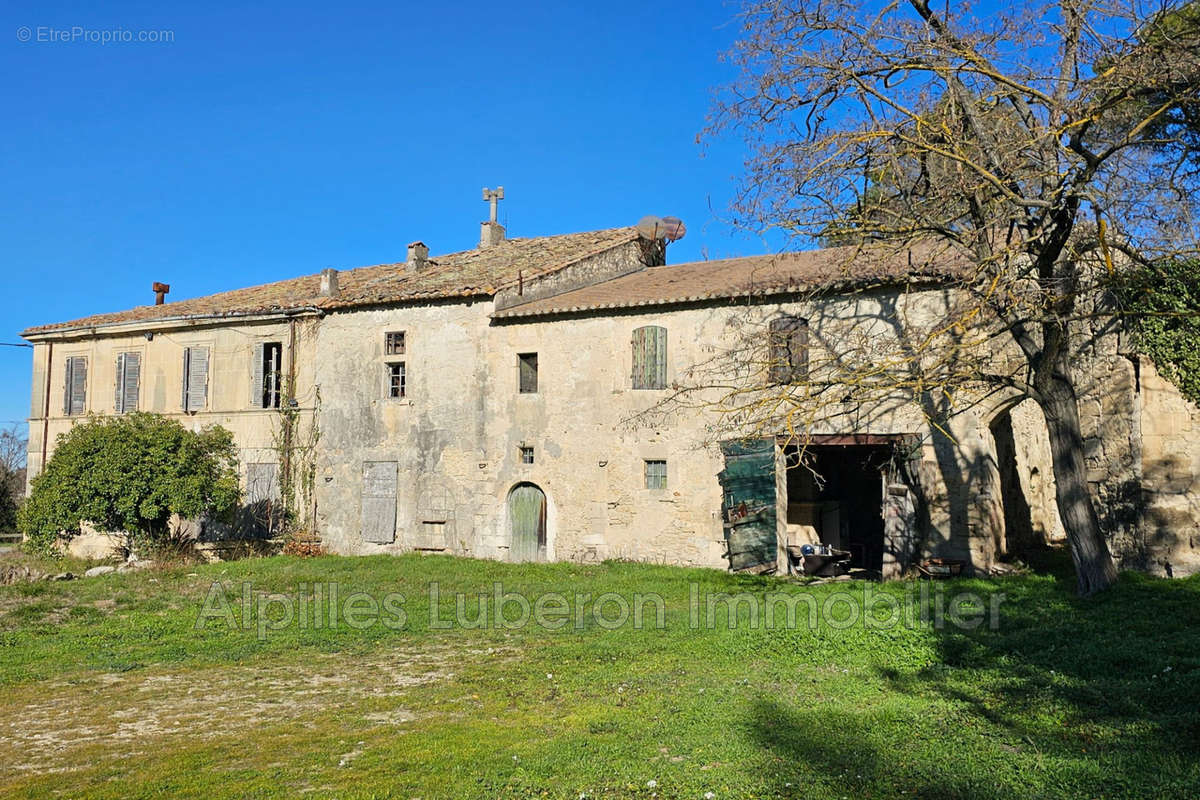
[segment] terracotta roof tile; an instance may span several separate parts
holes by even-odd
[[[507,308],[492,314],[497,319],[572,313],[584,311],[686,303],[717,299],[801,292],[824,288],[843,288],[924,278],[943,279],[962,272],[967,262],[948,249],[930,244],[901,249],[879,246],[863,247],[851,246],[809,251],[734,258],[654,267],[566,293]]]
[[[559,270],[581,259],[635,240],[637,231],[633,227],[533,238],[510,239],[493,246],[431,258],[428,267],[409,272],[403,262],[364,267],[338,272],[339,292],[336,298],[319,296],[320,275],[310,275],[206,296],[90,316],[81,319],[32,327],[23,332],[23,337],[66,330],[187,318],[231,317],[310,308],[329,310],[448,298],[493,295],[498,289],[516,281],[520,270],[526,280]]]

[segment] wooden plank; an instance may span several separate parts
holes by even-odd
[[[722,442],[721,447],[725,460],[725,469],[717,476],[723,490],[722,508],[728,557],[732,571],[768,566],[776,564],[778,545],[776,495],[776,465],[775,442],[767,438],[754,440]]]
[[[398,464],[394,461],[364,461],[363,466],[361,517],[362,533],[364,541],[375,543],[390,543],[394,541],[396,526]]]

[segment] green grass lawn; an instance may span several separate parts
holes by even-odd
[[[929,625],[820,625],[750,624],[748,606],[732,631],[719,611],[713,630],[692,620],[689,598],[717,593],[805,593],[820,605],[837,592],[863,593],[866,583],[809,586],[724,573],[623,563],[516,565],[442,557],[275,558],[0,587],[0,794],[21,797],[354,797],[747,798],[1088,798],[1200,796],[1200,579],[1167,581],[1126,574],[1114,590],[1088,601],[1074,598],[1069,573],[937,583],[946,596],[969,590],[987,607],[1001,594],[999,626],[967,629]],[[268,596],[267,622],[280,623],[284,596],[366,593],[378,603],[402,593],[406,620],[355,627],[292,623],[258,636],[256,614],[243,620],[242,583],[250,584],[251,606]],[[495,583],[532,601],[550,593],[590,595],[568,609],[564,627],[436,627],[455,616],[455,592],[468,596],[464,611],[475,612],[477,594],[493,595]],[[657,627],[651,605],[642,626],[606,627],[620,609],[617,600],[598,610],[593,599],[608,592],[661,596],[666,624]],[[917,595],[920,584],[902,582],[869,588],[903,600]],[[228,590],[232,628],[211,590],[217,580]],[[442,605],[431,619],[429,584],[437,583]]]

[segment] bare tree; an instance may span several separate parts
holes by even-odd
[[[789,419],[814,420],[831,397],[822,387],[847,386],[852,403],[902,397],[923,406],[936,425],[936,401],[971,383],[1002,385],[1034,399],[1043,411],[1050,437],[1059,512],[1068,537],[1082,595],[1105,589],[1116,577],[1087,481],[1075,378],[1073,329],[1098,306],[1083,302],[1123,257],[1143,262],[1195,253],[1199,160],[1194,126],[1200,95],[1200,35],[1193,7],[1122,0],[1061,0],[1050,4],[1007,5],[982,17],[967,4],[933,6],[929,1],[767,0],[744,8],[741,38],[730,55],[741,76],[717,94],[708,136],[738,134],[749,144],[747,171],[733,208],[735,222],[755,229],[778,228],[803,242],[882,243],[898,252],[915,246],[957,266],[940,277],[955,289],[942,324],[888,339],[872,338],[859,359],[845,357],[786,382],[772,396]],[[999,336],[1020,363],[994,358]],[[720,401],[735,408],[745,400],[732,390]]]
[[[15,425],[0,431],[0,531],[14,528],[17,504],[24,491],[24,473],[26,458],[27,442],[20,427]]]

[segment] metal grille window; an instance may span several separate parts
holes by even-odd
[[[209,349],[205,347],[187,347],[184,352],[182,376],[182,409],[186,412],[202,410],[205,406],[207,401],[207,389],[209,369]]]
[[[394,362],[386,365],[387,369],[388,385],[388,397],[394,399],[402,399],[406,397],[406,371],[405,362]]]
[[[783,384],[807,380],[809,365],[809,326],[807,320],[798,317],[786,316],[771,321],[769,327],[769,372],[771,383]]]
[[[645,460],[644,464],[645,484],[645,488],[659,490],[666,489],[667,485],[667,462],[664,460]]]
[[[267,342],[257,344],[254,351],[252,367],[251,405],[256,408],[279,408],[281,403],[282,385],[282,344],[277,342]]]
[[[405,354],[405,332],[401,331],[394,331],[385,333],[385,355],[400,355]]]
[[[538,357],[537,353],[518,354],[519,366],[519,393],[538,393]]]
[[[77,415],[84,414],[86,409],[85,401],[86,397],[87,369],[87,357],[68,357],[65,364],[64,405],[64,415]]]
[[[644,326],[633,331],[632,342],[632,389],[666,389],[667,332],[666,328],[658,326]]]
[[[526,465],[530,465],[534,464],[534,447],[522,446],[520,449],[521,462]]]
[[[114,411],[119,414],[132,412],[137,410],[140,376],[140,353],[136,352],[118,353],[116,364]]]

